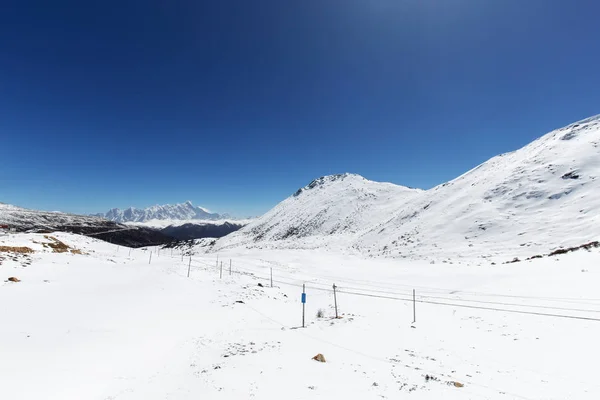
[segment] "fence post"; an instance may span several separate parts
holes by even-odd
[[[222,279],[223,265],[222,261],[221,260],[220,269],[220,279]]]
[[[273,269],[271,266],[270,271],[270,280],[271,288],[273,288]]]
[[[187,277],[189,278],[190,274],[191,264],[191,255],[190,257],[188,267]]]
[[[229,275],[232,275],[232,260],[230,259]]]
[[[338,311],[337,304],[336,289],[337,287],[334,283],[333,285],[334,300],[335,312],[335,318],[338,319]]]
[[[150,250],[149,264],[151,264],[152,253]]]
[[[131,256],[131,247],[129,250],[129,256]]]
[[[416,321],[416,298],[415,289],[413,289],[413,323],[417,322]]]

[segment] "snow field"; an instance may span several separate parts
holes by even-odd
[[[8,399],[249,399],[411,398],[416,399],[596,399],[600,393],[594,367],[600,352],[595,342],[600,332],[600,321],[573,319],[470,308],[462,305],[600,319],[598,251],[576,253],[523,263],[491,266],[465,260],[462,264],[448,265],[405,260],[377,260],[317,251],[285,250],[239,250],[217,253],[225,268],[221,279],[215,255],[192,255],[190,279],[186,277],[190,257],[165,249],[128,249],[81,236],[59,233],[53,235],[70,246],[83,250],[85,255],[51,253],[42,247],[36,248],[29,266],[23,267],[21,256],[13,258],[2,252],[0,299],[3,318],[0,333],[0,397]],[[42,241],[42,234],[18,234],[0,238],[0,245],[36,246],[30,240]],[[417,303],[417,322],[412,325],[412,288],[420,299],[456,305]],[[306,329],[300,328],[302,311],[300,297],[302,282],[307,286]],[[339,286],[337,297],[341,319],[333,319],[332,283]],[[326,356],[326,364],[310,360],[317,352]],[[10,275],[20,277],[20,283],[4,282]],[[276,287],[268,288],[271,267]],[[325,318],[316,318],[319,309],[325,310]],[[229,276],[229,258],[234,273]],[[462,388],[455,387],[452,382],[465,384]]]

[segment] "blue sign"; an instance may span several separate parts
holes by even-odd
[[[302,303],[306,303],[306,293],[302,293],[301,301]]]

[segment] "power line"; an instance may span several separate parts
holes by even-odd
[[[579,298],[565,297],[554,297],[534,296],[518,295],[487,293],[444,288],[440,288],[425,286],[401,284],[402,283],[392,283],[373,281],[363,279],[359,280],[328,275],[312,275],[311,277],[305,280],[318,278],[323,279],[329,279],[333,281],[342,283],[349,282],[353,282],[361,286],[380,289],[395,289],[398,287],[406,287],[407,293],[412,292],[412,289],[418,289],[421,293],[442,294],[446,294],[450,295],[457,294],[478,296],[491,297],[506,297],[519,299],[552,301],[569,303],[570,302],[581,304],[600,305],[588,302],[600,302],[600,299]],[[278,271],[289,272],[283,269],[275,267],[264,267],[271,268]],[[375,291],[370,289],[367,291]]]
[[[425,300],[422,298],[429,298],[441,300],[454,301],[472,303],[502,305],[507,306],[552,309],[567,311],[586,312],[600,312],[595,310],[571,309],[547,306],[495,302],[462,299],[456,299],[432,296],[418,296],[421,298],[415,302],[427,304],[483,310],[541,316],[600,322],[600,318],[548,313],[535,311],[530,311],[472,305],[466,304],[447,303],[440,301]],[[375,292],[375,290],[366,290],[354,288],[341,288],[340,293],[357,296],[409,302],[414,301],[409,298],[396,297],[395,295],[403,296],[399,293],[389,292],[379,292],[387,295],[380,295],[365,293],[354,292],[345,289]],[[248,275],[252,276],[258,279],[267,280],[270,278],[258,275],[254,271],[241,267],[236,263],[236,269],[249,271]],[[281,280],[273,280],[273,282],[294,287],[302,287],[302,283],[288,282]],[[308,289],[323,291],[332,293],[331,289],[312,286],[307,286]],[[312,282],[313,285],[318,285],[325,286],[327,285],[316,282]],[[197,260],[194,260],[206,265],[210,265]],[[306,282],[301,280],[296,280],[296,282]]]
[[[577,316],[557,314],[544,313],[532,311],[514,310],[470,305],[446,303],[434,301],[420,300],[416,300],[416,302],[421,303],[438,305],[456,307],[485,310],[505,312],[523,314],[543,316],[552,317],[572,319],[593,321],[600,322],[599,318]],[[411,302],[413,299],[406,299],[388,296],[382,296],[369,294],[341,291],[338,292],[352,295],[368,297],[379,298],[394,300]]]

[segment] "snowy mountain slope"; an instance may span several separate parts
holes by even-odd
[[[356,175],[341,175],[347,178],[325,177],[304,188],[243,229],[217,242],[215,250],[236,246],[280,248],[316,248],[333,244],[373,256],[412,257],[426,258],[434,255],[459,256],[530,256],[562,246],[577,245],[600,238],[600,139],[600,117],[596,116],[549,133],[519,150],[495,157],[452,181],[426,191],[413,190],[398,186],[367,181]]]
[[[172,238],[154,230],[143,227],[134,227],[123,225],[97,217],[84,216],[57,212],[47,212],[22,208],[11,205],[0,203],[0,225],[7,225],[19,232],[32,231],[44,231],[48,232],[61,231],[93,236],[113,243],[137,247],[146,245],[168,243]]]
[[[0,203],[0,224],[5,224],[19,231],[23,231],[31,229],[54,229],[58,226],[89,227],[104,225],[114,226],[114,224],[100,218],[94,217],[83,216],[58,212],[47,212],[27,209],[7,204]]]
[[[381,220],[382,216],[389,215],[407,201],[419,195],[423,191],[385,183],[373,182],[354,174],[341,174],[318,178],[298,191],[261,217],[237,232],[217,242],[217,248],[234,247],[240,245],[250,245],[256,242],[276,242],[285,247],[315,248],[325,245],[345,245],[354,236],[368,229],[376,221]]]
[[[391,220],[380,223],[353,243],[367,252],[391,256],[413,254],[421,256],[436,253],[459,255],[500,255],[529,256],[547,252],[560,246],[574,246],[600,238],[600,134],[600,117],[593,117],[551,132],[519,150],[493,158],[452,181],[432,189],[404,205]]]
[[[129,222],[144,222],[152,220],[188,220],[192,219],[215,220],[226,218],[226,215],[222,216],[215,213],[211,213],[203,207],[195,206],[189,201],[184,203],[172,205],[157,205],[143,209],[138,209],[133,207],[123,210],[116,208],[110,210],[103,215],[106,219],[120,223]]]

